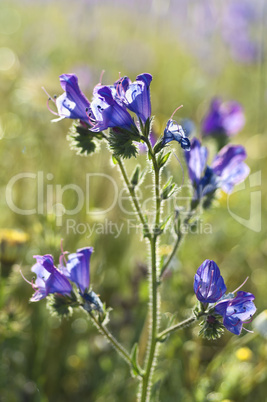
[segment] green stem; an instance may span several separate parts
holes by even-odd
[[[152,377],[156,351],[157,345],[158,316],[159,301],[159,297],[157,289],[157,285],[156,258],[156,240],[155,235],[151,241],[151,257],[150,296],[150,317],[151,324],[150,343],[148,347],[148,354],[141,390],[140,401],[143,402],[149,401],[151,382]]]
[[[159,323],[159,319],[160,299],[158,289],[157,264],[157,237],[159,236],[159,232],[161,208],[160,187],[160,170],[158,166],[157,161],[149,140],[148,139],[147,143],[152,160],[154,171],[155,200],[156,210],[153,234],[150,239],[151,259],[150,285],[149,290],[150,309],[149,313],[151,322],[150,327],[150,341],[147,350],[147,359],[140,392],[140,401],[143,402],[149,401],[150,397],[150,392],[152,383],[153,371],[155,364],[157,348],[157,334]]]
[[[142,212],[141,207],[136,196],[134,186],[132,186],[129,179],[123,163],[122,160],[116,157],[116,159],[120,168],[122,175],[127,186],[129,192],[136,211],[138,215],[139,219],[143,226],[144,230],[144,232],[149,239],[151,236],[148,223],[147,222]]]
[[[206,314],[204,313],[199,313],[198,316],[192,316],[185,320],[173,326],[168,328],[160,333],[157,338],[158,340],[159,341],[163,339],[168,335],[173,332],[174,332],[183,328],[191,325],[196,321],[202,316]]]
[[[101,334],[105,336],[107,340],[111,343],[114,348],[128,364],[132,369],[132,363],[131,358],[129,354],[124,348],[109,331],[95,316],[93,312],[91,311],[92,312],[88,312],[93,322]]]

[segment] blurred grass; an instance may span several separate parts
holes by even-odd
[[[86,213],[86,205],[74,216],[63,216],[62,226],[57,226],[55,215],[46,210],[47,202],[44,198],[44,213],[25,215],[15,214],[6,203],[6,187],[12,177],[25,171],[43,177],[44,196],[55,195],[57,185],[77,184],[84,192],[87,173],[100,173],[112,176],[119,187],[122,183],[116,168],[110,162],[109,153],[103,145],[98,153],[89,158],[77,157],[65,139],[71,123],[68,119],[56,124],[50,124],[52,116],[46,108],[46,96],[41,89],[43,85],[50,94],[62,92],[57,78],[61,73],[77,73],[83,91],[89,97],[94,85],[98,82],[102,69],[106,70],[103,81],[109,83],[117,79],[119,71],[133,80],[137,74],[146,71],[153,75],[151,94],[156,133],[161,134],[170,115],[177,106],[184,105],[176,119],[190,117],[198,127],[213,95],[240,101],[244,106],[247,122],[243,132],[232,140],[246,145],[251,173],[261,171],[262,186],[254,188],[262,193],[262,230],[256,233],[241,225],[230,216],[224,199],[201,217],[200,233],[189,235],[172,265],[172,270],[162,287],[162,310],[176,314],[178,320],[186,317],[194,303],[192,285],[194,272],[205,258],[214,259],[220,267],[229,289],[234,290],[249,275],[244,290],[255,293],[258,312],[266,308],[266,259],[267,249],[265,225],[266,185],[266,67],[263,58],[248,66],[232,60],[217,31],[209,37],[210,53],[200,53],[208,43],[202,42],[190,13],[196,2],[188,2],[186,18],[182,21],[176,4],[158,2],[107,2],[81,1],[35,2],[25,1],[0,2],[0,89],[1,93],[0,116],[0,204],[1,208],[0,227],[24,231],[29,238],[23,249],[5,269],[8,274],[0,279],[0,401],[85,401],[135,401],[136,382],[130,378],[124,363],[86,321],[82,312],[75,312],[73,318],[60,322],[49,315],[44,302],[28,304],[32,289],[20,278],[19,269],[29,278],[34,254],[52,253],[58,259],[60,252],[60,239],[64,238],[64,248],[72,252],[78,247],[90,245],[95,248],[91,269],[91,281],[94,289],[112,309],[110,328],[129,349],[137,339],[144,325],[147,301],[146,272],[146,247],[139,234],[127,233],[127,215],[116,205],[110,212],[97,216]],[[159,401],[264,401],[267,393],[266,340],[258,334],[244,334],[237,338],[227,333],[218,342],[207,342],[198,338],[198,328],[185,330],[172,336],[162,347],[156,377],[160,383]],[[87,239],[88,233],[66,233],[68,218],[73,218],[77,223],[93,225],[107,220],[124,224],[122,233],[117,239],[111,234],[94,233]],[[15,205],[27,209],[36,208],[38,186],[37,180],[29,178],[16,184],[13,191]],[[106,207],[113,201],[112,188],[104,179],[92,179],[89,197],[91,212]],[[231,196],[231,210],[248,220],[250,208],[250,191],[248,179],[245,190]],[[172,174],[178,183],[182,183],[182,172],[174,157],[163,179]],[[73,193],[67,191],[63,201],[67,209],[75,207],[77,200]],[[243,361],[237,353],[244,344],[250,351],[249,358]],[[190,33],[198,46],[197,55],[185,38]],[[162,242],[168,247],[174,240],[168,232]],[[136,160],[126,162],[129,172],[135,168]],[[212,233],[204,234],[207,223],[212,227]],[[182,154],[174,143],[175,151],[182,161]],[[144,166],[146,157],[140,156],[138,162]],[[149,191],[144,191],[144,196],[149,197]]]

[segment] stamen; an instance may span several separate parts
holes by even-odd
[[[28,281],[24,276],[21,270],[20,269],[20,273],[22,277],[28,284],[32,285],[32,282]]]
[[[181,105],[175,109],[170,118],[171,119],[172,119],[174,115],[177,111],[178,110],[184,106],[182,105]]]
[[[242,288],[249,278],[248,276],[241,285],[231,293],[235,293],[241,288]]]
[[[238,317],[237,322],[236,324],[233,324],[233,326],[237,326],[240,322],[241,321]]]
[[[100,75],[100,79],[99,84],[102,85],[102,79],[105,72],[105,70],[102,70],[101,74]]]
[[[247,330],[249,329],[243,327],[243,328],[246,332],[253,333],[255,332],[251,330]]]
[[[96,120],[91,118],[92,112],[90,111],[89,113],[89,108],[86,108],[85,111],[89,121],[89,123],[92,127],[93,126],[96,124]]]
[[[38,288],[34,286],[33,281],[35,278],[33,277],[31,282],[26,279],[23,274],[21,270],[20,269],[20,273],[22,277],[27,283],[31,285],[34,291],[38,290]]]
[[[59,259],[60,265],[64,265],[62,263],[62,260],[64,260],[66,266],[67,263],[67,259],[66,261],[65,255],[69,253],[66,251],[64,251],[63,246],[63,239],[61,239],[61,255]]]
[[[48,96],[48,100],[52,100],[55,104],[55,100],[57,97],[55,94],[53,97],[48,93],[44,87],[41,87],[41,88],[46,94]]]
[[[48,98],[47,103],[47,107],[49,111],[53,114],[57,116],[61,116],[59,114],[51,109],[49,105],[49,101],[53,100],[50,98]]]
[[[250,319],[248,320],[243,322],[243,324],[251,323],[253,319],[252,316],[253,315],[250,315]]]

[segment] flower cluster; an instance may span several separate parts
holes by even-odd
[[[56,99],[56,103],[59,119],[69,118],[72,119],[78,119],[90,126],[90,130],[94,132],[99,132],[114,127],[118,127],[131,130],[134,123],[132,118],[127,109],[135,113],[144,123],[151,115],[150,92],[150,83],[153,77],[149,74],[145,73],[138,76],[133,84],[127,76],[117,81],[112,85],[105,86],[100,84],[96,85],[93,91],[93,99],[91,103],[89,101],[79,88],[77,75],[73,74],[64,74],[60,76],[60,81],[62,88],[65,92]]]
[[[148,73],[144,73],[137,76],[135,81],[133,82],[126,76],[119,79],[111,85],[103,85],[100,83],[94,87],[92,101],[89,101],[80,89],[77,76],[74,74],[61,74],[60,81],[64,93],[58,97],[53,99],[57,108],[57,112],[49,110],[59,117],[52,121],[58,121],[67,118],[80,121],[73,132],[74,146],[78,144],[78,153],[92,153],[95,149],[95,144],[93,140],[105,138],[109,143],[109,145],[115,156],[127,158],[132,156],[136,156],[137,150],[135,142],[139,143],[142,150],[144,145],[143,141],[150,141],[151,127],[151,113],[150,86],[152,79],[152,75]],[[181,126],[171,118],[167,122],[163,137],[158,147],[159,152],[166,144],[174,140],[180,143],[181,147],[186,150],[190,150],[190,142]],[[103,135],[103,131],[109,129],[109,136]],[[131,116],[130,112],[134,113],[137,117],[137,121]],[[152,147],[156,144],[151,144]]]
[[[35,292],[29,301],[36,302],[52,294],[56,296],[61,296],[77,302],[75,291],[77,289],[82,301],[82,305],[86,310],[90,311],[93,309],[102,310],[102,304],[96,293],[89,291],[90,281],[90,258],[93,251],[93,247],[85,247],[87,248],[78,249],[77,252],[69,255],[67,261],[64,252],[60,258],[60,262],[58,268],[54,266],[54,261],[52,255],[34,256],[36,258],[36,262],[31,269],[36,275],[35,282],[31,283]],[[76,289],[72,288],[74,283],[76,285]]]
[[[191,150],[185,153],[185,157],[187,165],[190,180],[194,188],[193,201],[197,204],[204,197],[211,199],[217,189],[221,188],[225,193],[231,193],[235,185],[241,183],[248,175],[250,171],[249,167],[243,162],[247,155],[243,146],[239,145],[231,145],[229,144],[222,148],[213,160],[210,166],[207,166],[208,152],[207,148],[201,145],[200,141],[195,138],[191,139]]]
[[[229,331],[237,335],[240,334],[244,323],[250,322],[252,317],[256,310],[253,300],[255,299],[254,295],[250,293],[242,291],[238,291],[236,296],[234,297],[233,293],[225,296],[226,291],[226,287],[217,264],[211,260],[205,260],[198,269],[194,279],[194,291],[198,300],[204,305],[204,309],[207,310],[207,319],[205,323],[209,329],[217,322],[216,315],[223,316],[223,326]],[[207,307],[210,303],[212,305]]]

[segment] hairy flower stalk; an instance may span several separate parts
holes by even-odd
[[[113,347],[127,363],[130,367],[131,369],[132,365],[132,361],[131,358],[129,354],[126,350],[117,340],[110,332],[104,324],[100,322],[92,311],[91,311],[87,313],[89,314],[92,321],[101,334],[110,342]]]
[[[142,402],[149,401],[151,389],[153,372],[155,367],[158,347],[157,336],[159,325],[160,299],[160,295],[158,289],[157,254],[157,239],[160,233],[159,229],[160,223],[161,208],[160,185],[160,171],[155,154],[148,139],[148,141],[146,141],[153,165],[154,175],[155,201],[156,211],[153,234],[150,240],[151,263],[149,275],[149,312],[150,324],[149,328],[150,332],[149,345],[148,343],[145,370],[140,389],[139,400]]]

